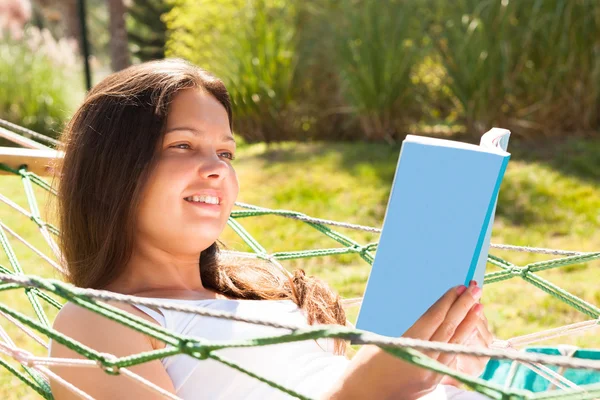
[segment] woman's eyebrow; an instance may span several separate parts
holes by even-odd
[[[196,136],[202,136],[203,132],[197,129],[192,127],[183,126],[181,127],[177,127],[169,129],[165,132],[165,135],[172,132],[177,131],[188,131],[192,133]],[[231,142],[235,143],[235,140],[233,136],[226,134],[222,137],[224,141],[231,141]]]

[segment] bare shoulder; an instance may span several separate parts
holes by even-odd
[[[153,343],[148,336],[133,329],[69,302],[62,307],[53,324],[54,329],[87,347],[100,353],[107,353],[118,357],[122,357],[154,350]],[[106,373],[99,367],[52,366],[52,371],[98,399],[114,397],[121,393],[131,393],[133,398],[162,398],[136,382],[121,375],[114,376]],[[160,360],[156,360],[127,368],[132,372],[136,373],[168,391],[174,392],[172,383]],[[78,359],[85,358],[75,351],[53,340],[50,353],[51,357]],[[51,383],[53,393],[56,400],[68,400],[78,398],[53,379]],[[155,323],[153,319],[135,308],[126,304],[108,303],[118,308]]]
[[[67,302],[59,312],[54,322],[54,328],[66,334],[77,334],[83,339],[90,335],[92,340],[95,336],[99,336],[121,334],[128,336],[138,337],[142,340],[148,341],[153,349],[165,348],[165,344],[150,337],[134,330],[92,311],[90,311],[71,302]],[[108,301],[106,303],[143,319],[151,323],[158,324],[154,319],[130,304]]]

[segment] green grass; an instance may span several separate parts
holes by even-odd
[[[272,208],[297,210],[312,216],[373,226],[381,226],[397,160],[399,148],[379,144],[284,143],[268,147],[260,144],[241,147],[236,163],[241,185],[240,201]],[[543,148],[516,147],[501,190],[492,242],[588,251],[600,250],[600,187],[598,178],[600,169],[600,141],[571,140]],[[483,301],[494,335],[503,339],[589,319],[518,278],[486,286]],[[336,243],[301,222],[275,217],[258,217],[239,220],[268,251],[337,247]],[[303,268],[307,273],[324,279],[344,297],[360,296],[364,290],[370,267],[356,255],[344,255],[282,262],[288,269]],[[578,266],[542,272],[541,276],[596,305],[600,305],[600,292],[596,279],[599,261]],[[33,223],[0,202],[0,220],[46,253],[51,254]],[[11,240],[23,268],[28,273],[54,278],[59,277],[51,268],[23,246]],[[0,397],[4,399],[33,399],[37,397],[6,372],[0,372]],[[20,179],[10,176],[0,176],[0,192],[22,206],[28,207]],[[600,348],[600,336],[593,330],[582,335],[557,339],[546,343],[568,343],[586,347]],[[0,302],[33,316],[31,308],[22,292],[0,293]],[[18,345],[32,350],[35,354],[44,355],[45,351],[1,318],[0,325],[5,328]],[[496,255],[519,265],[550,258],[522,253],[491,251]],[[221,238],[230,249],[249,250],[228,228]],[[362,244],[377,241],[377,234],[340,230]],[[351,321],[355,320],[358,309],[351,309],[348,314]],[[5,254],[0,254],[0,264],[9,266]],[[51,318],[56,313],[46,307]]]

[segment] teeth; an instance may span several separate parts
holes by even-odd
[[[185,200],[193,202],[198,202],[217,205],[219,204],[219,198],[214,196],[201,195],[199,196],[196,195],[185,198]]]

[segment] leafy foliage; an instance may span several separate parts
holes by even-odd
[[[358,117],[363,131],[367,139],[384,139],[392,142],[400,137],[409,115],[415,117],[418,113],[418,107],[414,107],[414,86],[411,80],[411,75],[415,66],[422,58],[427,48],[421,39],[424,35],[424,26],[416,16],[419,2],[399,0],[386,2],[384,13],[380,3],[366,0],[346,0],[341,2],[340,16],[336,33],[336,62],[341,78],[343,95]]]
[[[505,0],[462,0],[450,3],[438,0],[434,9],[438,12],[431,25],[430,34],[450,79],[448,83],[461,106],[463,119],[469,131],[477,135],[494,124],[510,128],[520,136],[597,130],[599,123],[600,60],[597,48],[600,31],[600,3],[592,0],[525,1]]]
[[[132,55],[142,62],[157,59],[161,59],[165,57],[165,53],[167,30],[167,26],[161,17],[171,10],[172,6],[164,0],[133,0],[128,8],[127,32]]]
[[[474,139],[493,125],[509,128],[518,136],[531,138],[582,132],[592,135],[600,126],[600,86],[599,39],[600,3],[594,0],[521,1],[511,0],[389,0],[383,8],[380,2],[361,0],[326,1],[234,0],[202,1],[172,0],[173,8],[166,18],[169,31],[168,54],[184,57],[205,67],[226,80],[235,100],[238,132],[250,141],[300,139],[366,139],[396,141],[428,124],[460,124]]]
[[[53,137],[57,137],[64,123],[73,111],[73,107],[78,98],[73,94],[75,86],[70,81],[70,76],[77,71],[73,44],[66,40],[56,41],[48,31],[31,27],[25,31],[24,40],[16,41],[7,36],[0,44],[0,113],[0,117],[10,121]]]
[[[292,102],[297,59],[295,52],[296,33],[295,24],[296,9],[294,5],[281,0],[258,0],[249,2],[244,0],[208,1],[181,0],[165,18],[170,31],[168,55],[183,57],[214,73],[226,82],[235,105],[237,131],[248,141],[272,141],[286,136],[286,132],[290,130],[288,115],[294,112]]]

